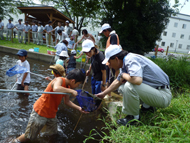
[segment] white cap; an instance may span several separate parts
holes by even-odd
[[[93,41],[88,39],[86,40],[82,43],[82,51],[85,52],[89,52],[93,46],[94,48],[95,46],[93,42],[91,42]]]
[[[69,57],[68,52],[67,51],[63,51],[58,55],[64,57]]]
[[[68,19],[67,21],[66,19],[66,23],[69,23]]]
[[[70,38],[65,38],[65,39],[68,43],[70,40]]]
[[[105,30],[109,28],[111,28],[111,26],[107,23],[106,23],[102,25],[101,30],[99,33],[102,33],[104,29]]]
[[[71,54],[76,54],[76,51],[75,50],[71,50]]]
[[[110,58],[111,57],[121,52],[123,50],[117,45],[110,45],[105,51],[105,58],[102,63],[102,64],[106,64]]]

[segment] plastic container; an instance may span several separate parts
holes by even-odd
[[[82,60],[82,62],[85,62],[86,58],[83,57]]]
[[[52,50],[51,51],[51,55],[55,55],[56,53],[56,51]]]
[[[35,47],[34,48],[34,52],[39,52],[39,48]]]
[[[47,54],[50,54],[51,56],[51,49],[47,49]]]

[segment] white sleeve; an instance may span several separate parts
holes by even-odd
[[[28,61],[26,62],[25,62],[23,66],[30,72],[30,65]]]

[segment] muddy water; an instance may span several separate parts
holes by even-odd
[[[104,115],[101,110],[91,113],[87,115],[82,115],[79,123],[75,131],[73,130],[81,114],[81,113],[64,105],[63,101],[59,106],[59,110],[57,114],[58,122],[58,134],[54,136],[39,136],[36,142],[39,143],[59,143],[63,142],[74,143],[79,143],[86,139],[85,135],[89,135],[89,133],[92,129],[96,129],[98,131],[104,126],[103,122],[102,122],[97,119]],[[32,108],[34,103],[40,96],[40,94],[30,94],[28,97],[23,95],[19,95],[15,93],[9,94],[5,92],[0,92],[0,142],[4,142],[6,140],[10,138],[15,138],[22,134],[25,131]],[[0,53],[0,89],[11,89],[14,84],[16,80],[16,76],[10,77],[5,75],[6,71],[11,67],[13,67],[18,59],[18,57],[14,55],[9,55],[5,53]],[[30,64],[31,72],[33,72],[45,76],[49,76],[53,77],[49,68],[49,64],[27,58]],[[35,91],[44,91],[49,82],[42,78],[37,76],[31,75],[31,83],[28,90]],[[85,90],[91,91],[90,86],[90,79],[85,86]],[[94,141],[88,141],[91,142],[96,142]],[[73,100],[75,99],[70,99]]]

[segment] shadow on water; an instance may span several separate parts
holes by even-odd
[[[99,116],[104,116],[104,113],[100,110],[93,112],[89,114],[83,114],[78,125],[74,131],[75,126],[81,114],[80,112],[70,108],[62,102],[59,107],[57,114],[58,122],[58,134],[53,136],[41,136],[34,142],[43,143],[59,143],[63,142],[74,143],[82,143],[85,138],[85,135],[89,136],[89,132],[93,129],[96,129],[98,132],[104,125],[104,123],[97,119],[101,117]],[[33,105],[40,96],[40,94],[31,94],[28,96],[22,94],[18,94],[14,93],[9,94],[5,92],[0,92],[0,142],[2,142],[8,138],[15,138],[22,134],[25,131]],[[16,81],[16,76],[10,77],[6,76],[5,74],[7,70],[15,65],[17,60],[18,60],[17,56],[13,55],[8,55],[4,53],[0,53],[0,89],[11,89]],[[31,73],[32,72],[53,78],[51,71],[49,68],[49,64],[35,60],[27,58],[30,64]],[[31,83],[28,90],[35,91],[44,91],[49,82],[42,78],[37,76],[31,75]],[[91,92],[90,85],[90,79],[85,86],[85,90]],[[91,142],[96,142],[94,141],[88,141]]]

